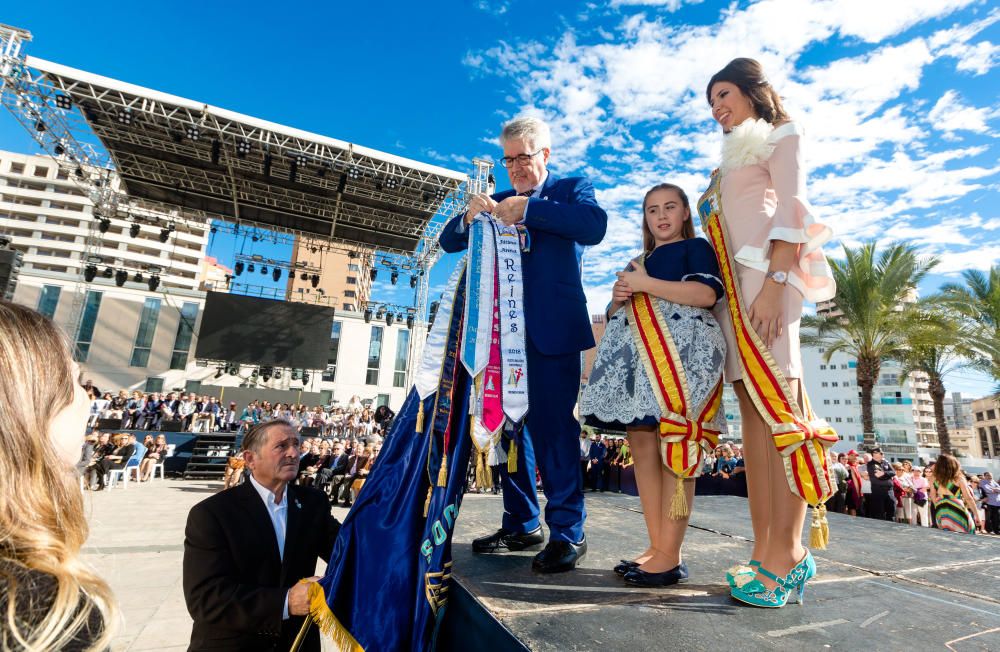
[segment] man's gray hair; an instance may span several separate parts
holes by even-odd
[[[505,125],[499,138],[501,147],[511,140],[522,139],[531,144],[532,148],[551,148],[551,134],[549,126],[541,119],[531,116],[517,117]]]
[[[277,426],[282,426],[290,428],[294,430],[295,428],[288,420],[282,419],[273,419],[255,425],[247,432],[242,441],[241,450],[245,451],[249,450],[259,454],[267,438],[267,434],[270,429]]]

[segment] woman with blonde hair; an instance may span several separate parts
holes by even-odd
[[[70,356],[68,344],[50,320],[27,308],[0,299],[0,416],[0,650],[102,650],[108,648],[117,622],[117,607],[107,583],[85,567],[78,554],[89,533],[75,469],[90,406],[85,390],[74,380],[80,373]]]

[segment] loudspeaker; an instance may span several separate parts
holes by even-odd
[[[112,418],[102,418],[97,420],[95,428],[100,431],[105,431],[109,432],[113,431],[120,430],[122,425],[122,419]]]
[[[183,424],[182,420],[163,420],[160,425],[159,430],[163,432],[182,432]]]
[[[301,438],[314,437],[320,436],[320,429],[315,427],[302,427],[300,431]]]

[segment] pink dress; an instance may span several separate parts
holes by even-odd
[[[799,259],[790,271],[788,283],[784,293],[783,329],[770,350],[786,378],[802,378],[802,366],[799,345],[799,326],[804,300],[818,302],[833,299],[836,287],[821,246],[832,237],[832,229],[815,221],[806,197],[805,176],[801,145],[802,130],[796,123],[790,122],[774,129],[763,120],[747,120],[725,137],[720,189],[730,248],[737,264],[736,271],[741,286],[744,309],[748,310],[762,288],[769,265],[771,240],[801,243]],[[731,382],[742,378],[732,324],[727,309],[714,311],[728,341],[724,380]]]

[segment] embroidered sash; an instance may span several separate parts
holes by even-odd
[[[719,380],[700,406],[693,403],[682,361],[672,336],[664,318],[652,297],[645,293],[635,293],[630,303],[632,317],[629,321],[634,341],[658,402],[661,414],[659,429],[661,453],[664,465],[682,480],[699,476],[705,451],[718,445],[720,431],[710,426],[721,406],[722,386],[721,369]],[[632,263],[641,266],[641,260]]]
[[[702,226],[716,253],[726,296],[725,301],[734,328],[744,385],[758,412],[771,429],[773,442],[783,459],[788,485],[791,491],[813,506],[821,506],[836,490],[836,483],[831,481],[826,450],[838,440],[836,432],[825,420],[817,418],[812,410],[804,385],[800,385],[805,411],[794,401],[788,384],[772,355],[751,325],[745,310],[722,207],[720,186],[721,176],[717,170],[713,173],[710,187],[697,203]]]

